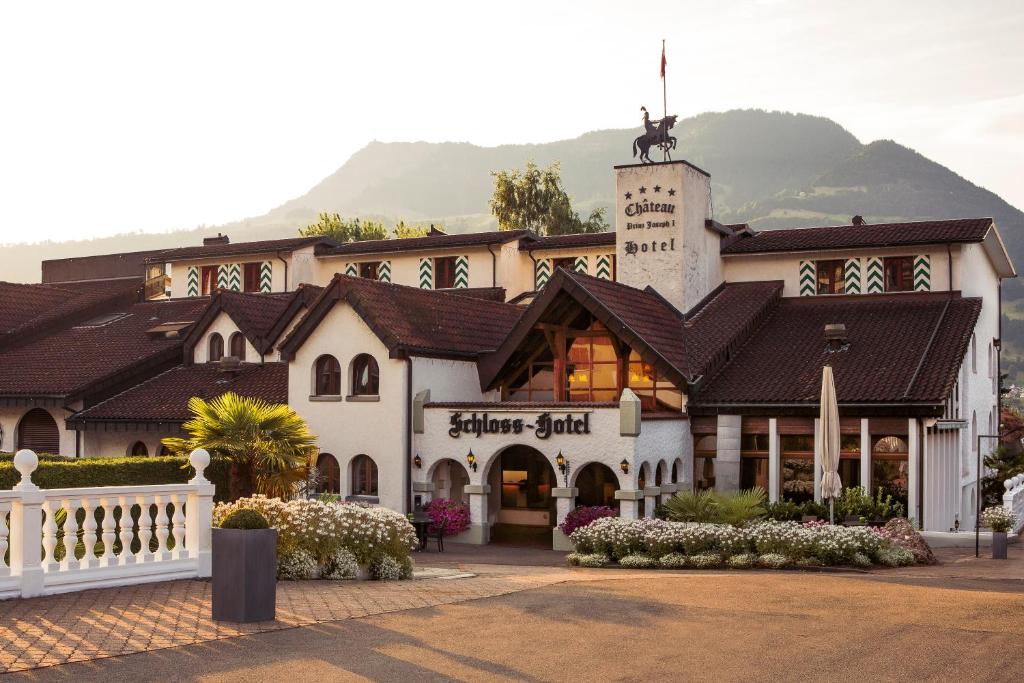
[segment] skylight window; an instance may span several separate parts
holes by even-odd
[[[123,312],[112,313],[101,315],[85,321],[76,326],[76,328],[93,328],[102,327],[127,317],[130,314]]]

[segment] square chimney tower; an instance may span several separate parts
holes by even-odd
[[[616,166],[616,279],[623,284],[643,289],[649,285],[682,312],[690,310],[722,282],[720,235],[705,226],[710,217],[710,174],[685,161]]]

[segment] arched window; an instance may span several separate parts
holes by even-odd
[[[165,444],[161,443],[158,453],[159,456],[168,456],[173,455],[171,451]]]
[[[678,483],[679,481],[678,477],[679,471],[678,465],[679,465],[678,461],[674,461],[672,465],[671,474],[671,483]]]
[[[357,496],[378,496],[378,473],[376,464],[369,456],[361,454],[354,457],[351,463],[351,494]]]
[[[317,460],[316,466],[319,473],[319,479],[317,487],[318,492],[337,494],[341,494],[340,485],[340,468],[338,463],[334,456],[328,453],[321,453]]]
[[[145,443],[141,441],[136,441],[131,447],[129,453],[130,456],[148,456],[149,454],[148,449]]]
[[[358,396],[379,395],[379,372],[377,363],[373,357],[368,354],[359,354],[352,360],[351,395]]]
[[[208,352],[208,362],[218,362],[223,358],[224,352],[224,344],[222,336],[218,333],[214,333],[209,337]]]
[[[37,453],[44,453],[59,454],[59,430],[55,421],[48,411],[37,408],[26,413],[18,424],[17,433],[17,449],[30,449]]]
[[[241,361],[244,361],[246,356],[246,341],[244,336],[241,332],[237,332],[232,334],[229,341],[229,355],[237,358]]]
[[[314,370],[314,394],[318,396],[336,396],[340,395],[340,364],[333,356],[325,355],[318,358],[315,363]]]

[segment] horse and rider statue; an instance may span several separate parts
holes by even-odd
[[[661,148],[666,160],[671,160],[671,150],[675,148],[677,141],[675,137],[669,135],[669,131],[674,127],[678,117],[674,115],[664,117],[656,123],[651,121],[649,114],[645,107],[641,107],[643,114],[643,122],[645,129],[645,133],[637,137],[633,143],[633,156],[636,157],[639,150],[639,158],[642,163],[656,163],[649,157],[649,152],[652,147]]]

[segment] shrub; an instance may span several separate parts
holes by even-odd
[[[747,569],[756,565],[759,557],[753,553],[741,553],[730,557],[726,560],[726,564],[731,568],[738,569]]]
[[[912,553],[916,563],[927,564],[936,564],[937,561],[927,543],[918,531],[914,529],[908,520],[901,518],[893,518],[881,529],[875,529],[876,534],[881,538],[883,544],[887,542],[900,547]]]
[[[1017,520],[1014,513],[1000,505],[986,508],[982,513],[981,519],[983,524],[988,527],[994,532],[1008,532],[1012,531]]]
[[[771,520],[782,521],[800,521],[802,517],[803,513],[802,507],[790,500],[785,500],[772,503],[765,504],[766,513],[766,517]]]
[[[664,504],[664,514],[668,520],[678,522],[719,523],[741,526],[766,514],[767,493],[758,486],[753,489],[721,493],[708,490],[698,492],[684,491],[676,494]]]
[[[663,556],[658,559],[658,565],[663,568],[670,569],[678,569],[685,568],[688,564],[689,561],[686,555],[681,553],[670,553]]]
[[[861,568],[870,568],[872,564],[871,558],[867,555],[858,551],[853,556],[851,563],[853,566]]]
[[[904,548],[894,545],[887,545],[880,550],[877,554],[877,558],[880,564],[891,567],[907,566],[915,563],[914,553]]]
[[[307,551],[300,548],[295,548],[285,555],[278,558],[277,575],[280,580],[305,580],[315,578],[317,574],[317,560]]]
[[[589,553],[585,554],[579,555],[578,560],[578,566],[589,568],[597,568],[606,567],[610,562],[610,558],[606,555],[602,553]]]
[[[382,555],[375,560],[370,566],[370,571],[371,575],[374,579],[384,581],[395,580],[399,580],[403,578],[403,567],[400,561],[389,555]]]
[[[265,529],[269,528],[269,524],[264,516],[255,510],[243,508],[235,510],[223,518],[220,523],[220,528],[227,529],[239,529],[250,530]]]
[[[606,506],[581,506],[573,509],[567,514],[565,519],[558,527],[562,532],[568,536],[578,529],[586,526],[599,519],[607,517],[614,517],[618,514],[613,508]]]
[[[782,569],[788,566],[792,563],[791,559],[785,555],[777,553],[766,553],[758,557],[758,564],[763,567],[771,569]]]
[[[430,531],[435,532],[443,523],[446,536],[454,536],[468,529],[470,525],[470,512],[468,506],[460,500],[440,499],[431,500],[423,509],[431,519],[432,523]]]
[[[320,574],[322,579],[346,579],[355,577],[358,566],[355,556],[349,551],[343,548],[338,548],[321,566],[321,570]]]
[[[643,569],[655,567],[657,563],[653,558],[645,554],[632,554],[619,559],[619,565],[624,568]]]
[[[667,520],[678,522],[702,522],[706,523],[718,521],[718,507],[713,492],[709,490],[699,491],[686,491],[677,493],[663,504]]]
[[[722,563],[722,556],[716,553],[702,553],[690,557],[688,561],[688,566],[697,569],[709,569],[719,567]]]

